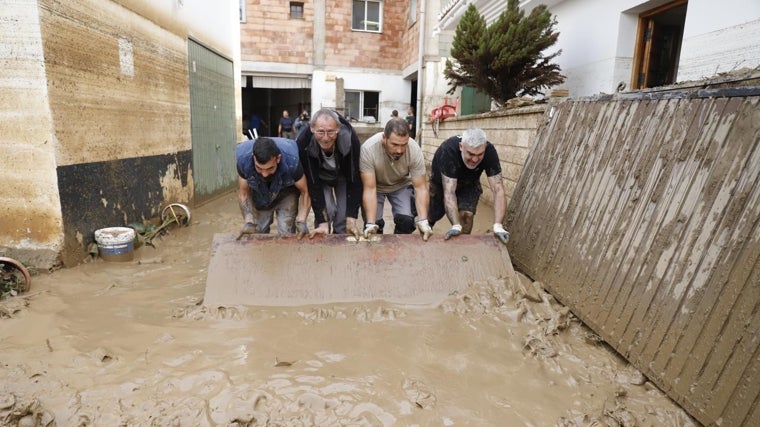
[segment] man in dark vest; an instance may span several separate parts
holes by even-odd
[[[269,233],[275,211],[277,214],[278,234],[282,236],[290,235],[295,231],[299,239],[310,232],[305,222],[311,205],[306,180],[298,155],[298,149],[295,141],[282,138],[261,138],[245,141],[238,145],[236,152],[239,187],[238,192],[240,208],[245,222],[238,239],[247,234],[260,233]]]

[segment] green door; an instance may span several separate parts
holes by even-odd
[[[483,113],[491,110],[491,98],[486,94],[482,93],[471,87],[463,86],[461,94],[460,110],[462,116],[466,115]]]
[[[237,141],[236,134],[233,62],[192,40],[188,40],[188,47],[191,128],[194,188],[194,199],[196,204],[202,203],[234,187],[237,179],[235,153]]]

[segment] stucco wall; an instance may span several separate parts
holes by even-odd
[[[46,70],[39,21],[39,13],[36,0],[17,0],[5,3],[0,10],[0,74],[0,150],[0,248],[0,253],[33,264],[52,265],[63,242],[62,221],[55,169],[56,161],[55,154],[56,141],[47,100]]]
[[[237,25],[237,3],[229,0],[215,6],[213,13],[187,2],[130,0],[117,1],[77,0],[62,2],[54,0],[17,0],[4,3],[0,23],[2,74],[0,93],[3,97],[0,145],[0,251],[30,266],[45,269],[61,264],[73,265],[85,258],[95,229],[154,218],[166,202],[191,202],[193,192],[188,83],[187,36],[191,36],[233,59],[239,50],[239,31],[226,28]],[[219,19],[229,25],[205,39]],[[239,106],[239,90],[235,102]]]

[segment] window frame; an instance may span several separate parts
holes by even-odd
[[[383,0],[352,0],[352,9],[351,30],[356,31],[376,33],[381,33],[383,28]],[[378,29],[369,29],[368,22],[375,22],[371,21],[367,21],[367,19],[369,8],[369,4],[376,4],[377,6],[378,19],[376,23]],[[355,22],[356,20],[354,14],[356,3],[363,3],[363,19],[359,22],[363,23],[361,28],[355,27]]]
[[[379,111],[377,111],[379,107],[380,91],[351,90],[344,90],[344,98],[346,101],[344,115],[348,116],[359,121],[363,121],[364,117],[372,116],[376,123],[379,119]],[[360,115],[358,118],[350,113],[353,113],[349,105],[349,93],[354,94],[358,94],[359,98],[357,107],[360,111]],[[366,94],[374,94],[377,100],[377,104],[373,106],[369,107],[365,105],[366,101]],[[367,114],[368,110],[373,111],[373,114]]]
[[[301,2],[292,1],[290,2],[289,3],[289,17],[292,19],[304,19],[305,8],[305,4],[302,0]],[[299,8],[300,6],[300,16],[296,15],[294,15],[294,10],[298,10]]]

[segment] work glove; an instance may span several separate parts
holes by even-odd
[[[296,221],[296,236],[298,240],[301,240],[305,235],[309,235],[309,230],[307,225],[305,221]],[[313,236],[311,235],[310,235],[310,239]]]
[[[417,220],[416,224],[419,231],[422,235],[423,241],[428,241],[429,237],[433,234],[432,228],[431,228],[427,219]]]
[[[310,234],[310,238],[312,238],[316,235],[319,234],[324,235],[329,234],[329,223],[325,222],[324,223],[320,223],[318,227],[313,230]]]
[[[347,233],[355,237],[357,241],[361,238],[361,233],[358,228],[356,224],[356,218],[352,218],[348,217],[346,220],[346,225]]]
[[[246,222],[242,228],[236,240],[240,240],[244,235],[248,235],[255,234],[256,232],[256,228],[255,224],[250,222]]]
[[[378,225],[373,223],[365,223],[365,229],[364,227],[363,237],[366,239],[370,239],[370,237],[375,235],[378,233],[379,229]]]
[[[510,233],[504,229],[501,223],[495,223],[493,226],[493,232],[495,237],[499,239],[502,243],[506,245],[510,237]]]
[[[450,239],[452,237],[460,235],[462,232],[462,226],[459,224],[457,224],[452,226],[452,228],[445,233],[444,238],[446,240]]]

